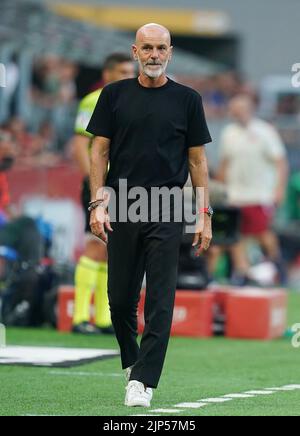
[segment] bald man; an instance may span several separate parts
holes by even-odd
[[[207,188],[208,176],[204,144],[211,141],[204,114],[201,97],[194,90],[176,83],[167,77],[166,70],[172,55],[171,37],[169,31],[161,25],[149,24],[138,30],[135,43],[132,47],[133,57],[139,63],[140,71],[138,78],[126,80],[106,86],[102,92],[87,130],[95,136],[92,147],[91,160],[91,230],[108,245],[108,293],[112,320],[121,351],[122,368],[126,370],[128,381],[124,405],[150,407],[152,389],[158,386],[166,354],[171,327],[177,278],[178,257],[184,223],[174,219],[175,207],[172,202],[169,206],[170,221],[162,220],[162,206],[158,212],[158,219],[149,212],[146,220],[141,219],[137,222],[129,219],[125,222],[117,215],[116,221],[111,224],[105,201],[105,186],[113,189],[118,200],[124,200],[118,187],[120,179],[126,180],[129,189],[143,187],[149,195],[155,187],[178,188],[180,195],[190,172],[193,186]],[[204,224],[203,228],[195,233],[193,244],[197,255],[208,248],[211,240],[211,218],[212,214],[206,189],[204,209],[200,211]],[[145,307],[145,327],[139,348],[137,342],[137,306],[145,271],[147,284]],[[127,211],[133,203],[132,197],[126,199]],[[109,171],[106,177],[108,159],[110,163]]]

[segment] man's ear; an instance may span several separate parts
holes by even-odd
[[[169,50],[169,62],[172,58],[173,54],[173,46],[171,46]]]
[[[137,49],[136,45],[133,44],[132,47],[132,55],[134,60],[136,61],[138,60],[137,53]]]

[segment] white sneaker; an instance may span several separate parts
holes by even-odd
[[[134,407],[138,406],[143,407],[150,407],[153,394],[153,392],[151,388],[146,388],[145,390],[144,384],[138,381],[134,380],[133,380],[129,382],[127,388],[126,386],[125,406]]]

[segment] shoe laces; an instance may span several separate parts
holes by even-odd
[[[126,389],[129,390],[133,391],[135,393],[143,394],[145,391],[144,385],[140,382],[136,381],[131,381],[127,387]]]

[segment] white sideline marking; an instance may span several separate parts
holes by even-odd
[[[274,388],[275,387],[271,388],[265,388],[266,391],[273,391],[277,392],[284,391],[291,391],[296,389],[292,388],[284,387],[278,388]]]
[[[183,412],[183,410],[175,409],[153,409],[155,410],[150,410],[150,412],[157,413],[178,413]]]
[[[300,385],[287,385],[282,387],[277,388],[279,387],[271,388],[265,388],[266,390],[281,391],[291,391],[300,389]]]
[[[29,417],[53,417],[64,416],[62,415],[58,415],[42,414],[24,414],[26,415],[22,415],[20,416]]]
[[[274,391],[262,390],[254,390],[250,391],[246,391],[245,394],[256,395],[270,395],[275,393]]]
[[[63,376],[83,376],[81,377],[90,376],[94,376],[98,377],[102,376],[109,377],[123,377],[123,375],[119,373],[110,373],[106,374],[106,373],[85,372],[81,372],[61,371],[50,371],[49,373],[50,375]]]
[[[159,416],[159,415],[145,414],[138,414],[134,415],[128,415],[131,416]]]
[[[232,398],[225,398],[219,397],[221,398],[210,398],[198,400],[199,402],[204,403],[222,403],[227,402],[232,400]]]
[[[236,399],[240,399],[253,398],[260,395],[271,395],[281,391],[289,391],[300,390],[300,384],[293,384],[287,385],[281,387],[265,388],[261,390],[250,390],[243,393],[229,394],[224,395],[220,397],[197,400],[197,402],[190,402],[178,403],[172,407],[180,407],[184,409],[197,409],[205,407],[210,405],[214,403],[222,403]],[[184,410],[176,409],[154,409],[149,412],[160,413],[179,413],[184,412]],[[131,415],[134,416],[154,416],[149,414],[145,414],[143,415]]]
[[[97,359],[105,357],[115,356],[119,356],[119,351],[107,349],[91,349],[75,348],[53,347],[20,346],[8,346],[4,348],[0,348],[0,364],[6,365],[11,364],[39,366],[51,368],[57,364],[61,364],[65,362],[72,364],[79,362],[86,359]]]
[[[196,409],[201,408],[207,406],[207,404],[206,403],[192,402],[183,402],[185,403],[180,403],[175,405],[174,407],[191,408]]]

